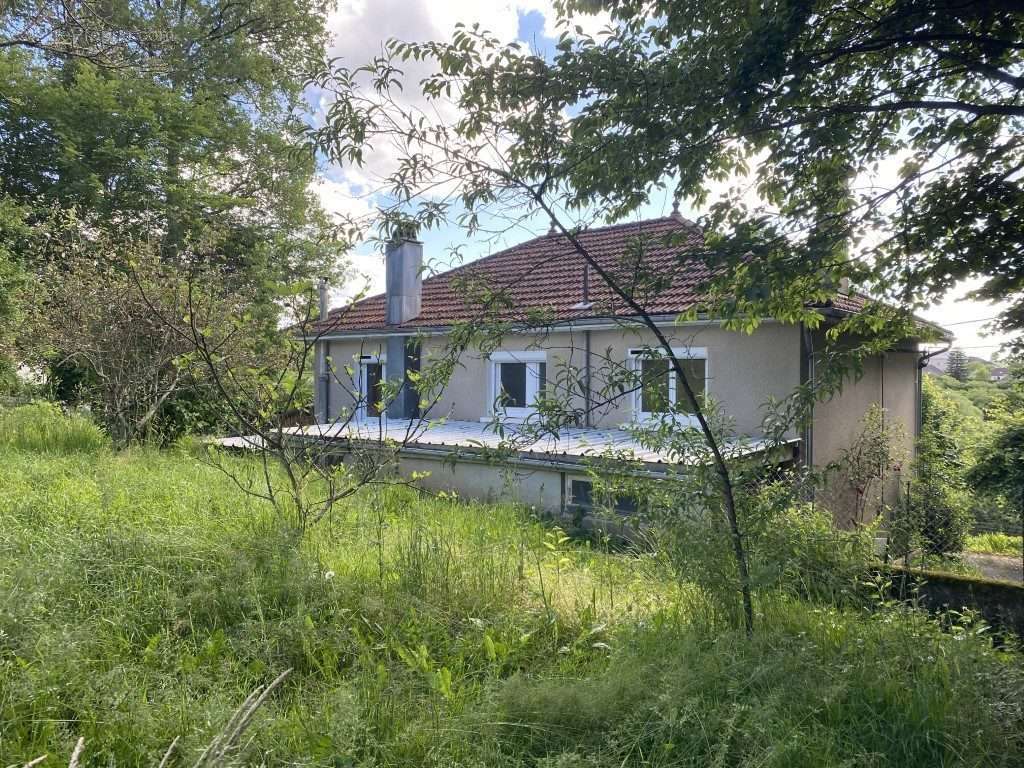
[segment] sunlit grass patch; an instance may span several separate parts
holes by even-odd
[[[64,414],[56,405],[46,402],[39,402],[10,409],[0,408],[0,447],[11,448],[45,454],[66,454],[82,452],[95,452],[109,447],[110,441],[100,428],[86,416],[78,414]]]
[[[999,533],[984,533],[967,536],[966,547],[967,551],[1001,555],[1020,555],[1022,550],[1022,537]]]

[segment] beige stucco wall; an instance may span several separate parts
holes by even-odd
[[[734,420],[740,434],[759,435],[764,403],[769,397],[784,398],[799,384],[799,330],[795,327],[769,322],[751,335],[726,331],[714,324],[665,328],[674,347],[706,347],[708,358],[708,392]],[[490,416],[492,365],[478,350],[464,352],[448,384],[431,408],[429,416],[474,421]],[[606,370],[627,364],[630,349],[657,344],[649,330],[620,329],[591,331],[591,345],[594,400],[610,398],[615,394],[604,384]],[[537,336],[508,336],[499,349],[511,352],[543,348],[547,354],[548,385],[557,391],[559,375],[566,373],[566,366],[584,367],[584,332],[578,330]],[[593,426],[614,427],[630,421],[634,415],[632,395],[621,395],[594,413]],[[374,339],[361,346],[352,342],[333,342],[331,354],[336,364],[344,357],[350,360],[354,354],[374,354],[378,345]],[[422,344],[422,364],[424,368],[444,355],[446,340],[442,337],[427,337]],[[343,402],[343,393],[332,389],[332,407]]]
[[[708,393],[733,420],[738,434],[759,436],[764,404],[770,397],[781,399],[791,394],[800,382],[800,329],[794,326],[766,323],[750,336],[728,331],[710,323],[665,327],[674,347],[706,347],[708,359]],[[813,462],[821,470],[839,459],[860,431],[865,412],[878,401],[906,436],[905,450],[911,454],[917,419],[917,351],[910,350],[892,352],[866,362],[861,376],[847,380],[841,393],[815,407],[813,433]],[[561,502],[561,480],[558,472],[517,468],[511,476],[497,467],[465,463],[452,467],[431,459],[403,457],[402,471],[431,471],[423,486],[439,490],[454,490],[473,498],[506,498],[513,486],[520,501],[549,510],[557,509]],[[474,421],[489,417],[492,365],[478,350],[465,351],[449,381],[430,408],[429,417]],[[508,352],[543,348],[547,354],[548,386],[557,390],[557,380],[565,365],[584,366],[584,332],[577,330],[534,336],[508,336],[499,349]],[[357,371],[359,355],[383,355],[385,337],[331,341],[328,350],[333,370],[330,392],[331,416],[336,416],[340,407],[352,408],[355,384],[345,365]],[[594,400],[601,396],[603,368],[626,365],[630,349],[657,343],[647,330],[617,328],[591,331],[591,344]],[[615,427],[633,419],[633,396],[620,396],[594,414],[593,426]],[[853,503],[835,483],[824,495],[841,525],[849,522]],[[421,355],[423,369],[446,354],[447,339],[443,335],[423,338]],[[897,499],[899,477],[891,474],[882,501],[891,504]],[[815,347],[824,341],[818,333]]]
[[[329,415],[330,419],[337,418],[342,408],[351,411],[356,399],[358,390],[357,381],[359,357],[363,355],[384,356],[385,337],[373,337],[364,339],[334,340],[328,342],[327,354],[330,366]]]
[[[707,393],[735,423],[736,432],[745,435],[759,435],[764,414],[763,406],[770,397],[785,398],[798,386],[800,371],[799,360],[800,348],[798,327],[767,322],[751,335],[723,330],[719,325],[711,325],[667,328],[665,332],[674,347],[702,347],[707,349]],[[648,330],[636,330],[625,334],[614,330],[593,333],[592,350],[614,361],[625,361],[631,349],[647,344],[656,347],[656,340]],[[598,422],[603,426],[617,425],[632,420],[633,398],[627,397],[619,400]]]
[[[862,420],[873,403],[880,403],[886,412],[886,417],[902,435],[902,440],[894,448],[908,460],[912,458],[917,425],[917,365],[919,353],[909,350],[890,352],[865,362],[863,376],[849,378],[838,395],[815,406],[813,433],[813,461],[818,468],[825,468],[842,459],[844,450],[850,447],[862,430]],[[852,491],[834,477],[824,497],[829,498],[838,522],[845,525],[851,523],[855,504]],[[903,462],[900,472],[889,472],[881,496],[872,498],[868,505],[870,509],[877,509],[879,503],[892,505],[898,498],[901,475],[906,479],[907,462]]]
[[[461,462],[454,464],[437,459],[414,456],[403,456],[400,460],[400,471],[406,475],[416,472],[430,474],[418,482],[419,487],[437,491],[454,491],[463,497],[486,501],[516,501],[544,512],[557,512],[561,509],[562,486],[562,474],[556,470],[527,467],[500,467],[479,463]]]

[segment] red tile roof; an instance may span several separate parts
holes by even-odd
[[[864,309],[870,299],[863,295],[855,293],[846,294],[840,293],[834,296],[830,302],[831,307],[842,312],[853,313],[857,313]]]
[[[589,309],[578,306],[583,300],[584,261],[565,236],[549,234],[514,246],[455,269],[424,279],[421,310],[419,317],[398,327],[385,324],[385,294],[375,295],[330,312],[326,321],[316,326],[316,333],[420,328],[445,326],[487,316],[508,321],[525,321],[531,313],[540,312],[553,322],[598,317],[624,317],[635,313],[592,271],[589,280]],[[689,309],[701,300],[702,288],[713,275],[702,259],[687,257],[704,244],[702,231],[694,224],[674,216],[584,230],[578,236],[581,243],[603,269],[610,273],[620,285],[627,286],[647,313],[654,315],[674,315]],[[842,311],[858,311],[865,302],[853,297],[842,297],[849,306],[835,306]],[[488,292],[486,301],[475,286],[485,286]],[[644,268],[638,271],[638,259]],[[652,281],[654,275],[665,276]]]

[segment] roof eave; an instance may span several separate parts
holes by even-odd
[[[943,342],[950,342],[955,338],[952,332],[945,328],[937,324],[916,316],[914,316],[914,321],[918,326],[929,328],[935,331],[939,334],[939,340]],[[827,317],[838,319],[842,319],[859,313],[830,306],[818,308],[820,312]],[[923,337],[917,336],[912,338],[919,340]]]
[[[443,335],[450,332],[455,324],[439,324],[441,325],[403,326],[375,326],[359,329],[327,331],[323,333],[306,336],[308,340],[328,340],[382,336],[394,336]],[[640,325],[645,324],[640,315],[623,315],[619,316],[603,316],[553,321],[546,325],[522,323],[512,323],[513,329],[524,332],[533,332],[552,329],[578,329],[611,328],[629,324]],[[680,313],[661,313],[650,315],[651,320],[660,326],[669,325],[719,324],[721,320],[712,319],[702,312],[695,320],[679,321]]]

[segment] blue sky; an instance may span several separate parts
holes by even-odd
[[[442,39],[448,36],[458,21],[467,24],[478,22],[503,40],[518,39],[539,53],[549,54],[554,48],[555,17],[550,0],[359,0],[341,0],[329,23],[334,39],[330,55],[341,56],[350,67],[369,61],[389,38],[412,40]],[[931,320],[946,325],[957,334],[957,343],[974,356],[989,357],[1006,337],[982,337],[983,319],[993,317],[1000,308],[962,298],[971,285],[967,285],[924,313]],[[451,227],[423,234],[425,255],[431,264],[442,268],[452,262],[447,254],[451,246],[460,246],[465,261],[547,232],[548,223],[537,218],[493,240],[469,242],[458,228]],[[372,180],[375,162],[372,158],[365,171],[324,166],[317,190],[328,212],[367,213],[373,210]],[[381,290],[383,282],[383,258],[367,246],[349,255],[356,272],[365,277],[355,279],[334,291],[338,299],[356,294],[368,281],[371,293]],[[638,214],[638,219],[667,215],[672,204],[666,191]],[[608,21],[603,17],[583,17],[573,20],[594,35]],[[314,114],[328,106],[315,91],[308,94]],[[683,206],[683,214],[695,219],[701,213]],[[407,71],[407,76],[415,78],[416,72]]]

